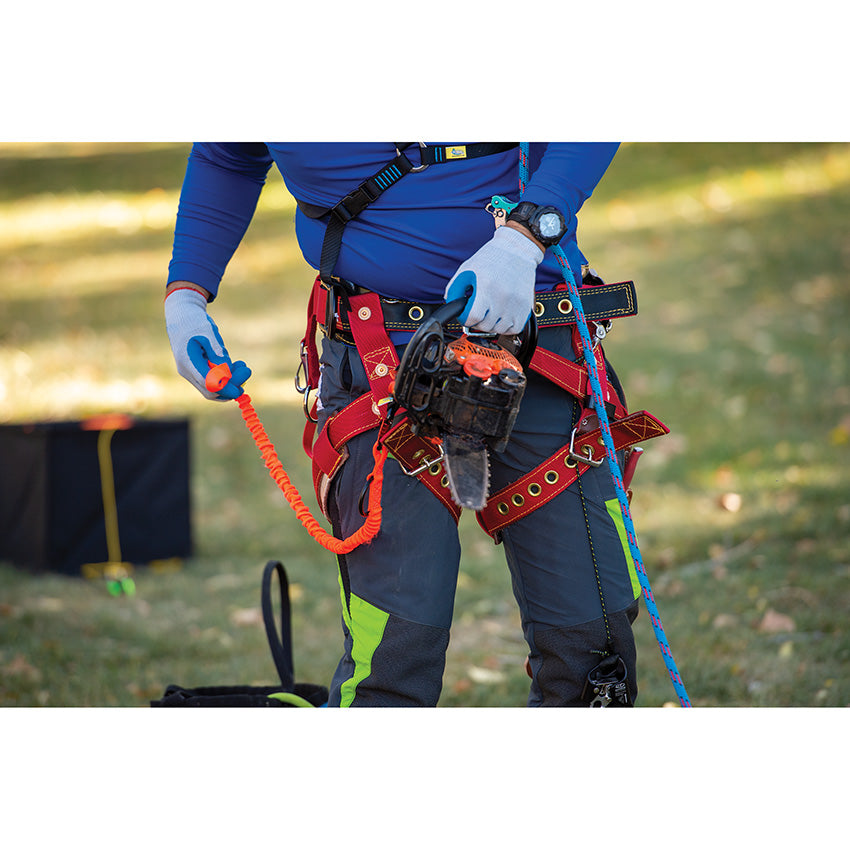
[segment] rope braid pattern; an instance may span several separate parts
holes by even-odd
[[[647,610],[656,638],[675,691],[683,708],[692,706],[669,646],[642,559],[616,454],[589,330],[573,272],[561,247],[555,244],[552,250],[561,268],[575,312],[576,324],[580,332],[592,395],[594,409],[597,414],[609,467],[623,518],[629,547],[638,576]],[[520,145],[520,194],[524,193],[529,178],[527,142]]]
[[[351,535],[342,541],[326,531],[312,515],[287,475],[247,393],[243,393],[236,399],[244,420],[260,452],[272,478],[280,489],[302,525],[319,544],[334,554],[347,554],[362,544],[370,542],[380,530],[382,516],[381,497],[384,464],[389,450],[377,440],[373,448],[374,466],[369,485],[369,508],[368,515],[363,525]]]

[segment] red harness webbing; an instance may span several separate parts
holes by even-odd
[[[378,427],[384,422],[383,410],[390,398],[390,386],[399,364],[397,353],[386,332],[379,295],[369,292],[350,296],[349,320],[352,334],[370,384],[370,391],[331,416],[317,437],[315,422],[308,420],[305,426],[303,442],[305,450],[312,460],[314,489],[322,509],[326,512],[327,487],[347,457],[346,443],[355,436]],[[407,473],[424,467],[418,478],[445,506],[458,522],[461,509],[452,501],[442,461],[437,461],[440,449],[431,440],[412,434],[406,419],[386,432],[382,441]],[[316,326],[325,320],[328,292],[317,277],[310,297],[307,332],[301,346],[306,356],[306,373],[310,390],[318,386],[319,369],[315,335]]]
[[[577,435],[571,451],[569,444],[564,446],[548,459],[498,492],[490,496],[485,507],[477,513],[478,524],[494,539],[504,527],[527,515],[553,499],[575,482],[577,478],[591,467],[586,463],[582,463],[575,455],[584,454],[590,461],[604,456],[600,429],[596,428],[583,434]],[[667,427],[645,411],[638,411],[610,424],[616,450],[620,451],[645,440],[668,433]]]
[[[315,422],[308,419],[303,440],[305,452],[312,458],[314,489],[324,512],[328,485],[348,456],[346,443],[355,436],[380,426],[384,420],[382,409],[390,400],[390,389],[399,361],[384,325],[380,298],[376,293],[368,292],[349,296],[349,321],[352,335],[369,381],[371,390],[331,416],[317,437]],[[566,445],[548,459],[491,497],[476,518],[483,529],[495,540],[502,529],[559,495],[593,464],[581,461],[579,453],[592,462],[605,454],[601,447],[601,433],[598,428],[576,433],[573,446]],[[437,443],[411,433],[408,420],[404,420],[386,433],[382,441],[407,473],[422,469],[417,478],[439,499],[458,521],[461,510],[452,500]],[[612,406],[611,427],[617,451],[668,432],[667,426],[643,410],[629,415],[608,378],[601,346],[594,353],[608,404]],[[529,367],[578,399],[584,405],[578,424],[586,423],[593,413],[589,406],[587,367],[537,346]],[[307,331],[301,345],[309,389],[317,389],[320,371],[315,336],[317,325],[325,325],[330,294],[317,276],[309,299]]]

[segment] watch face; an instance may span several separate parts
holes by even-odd
[[[555,213],[544,213],[538,220],[537,224],[540,232],[543,237],[548,239],[558,236],[561,230],[561,221],[559,216]]]

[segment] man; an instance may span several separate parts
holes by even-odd
[[[637,691],[632,623],[636,615],[639,587],[625,541],[607,461],[598,466],[601,449],[572,450],[576,435],[592,434],[595,423],[585,383],[573,389],[566,373],[582,375],[582,355],[569,300],[563,297],[563,274],[550,248],[559,243],[578,282],[587,268],[576,238],[577,214],[613,159],[617,144],[531,144],[527,164],[531,174],[518,207],[494,221],[493,197],[519,201],[519,148],[512,144],[195,144],[190,155],[181,195],[165,300],[167,327],[179,372],[209,398],[234,399],[251,373],[243,361],[232,362],[207,308],[216,296],[228,262],[247,229],[269,169],[274,162],[297,203],[296,234],[305,259],[320,272],[311,300],[320,305],[310,314],[323,329],[316,447],[353,402],[373,391],[374,426],[332,447],[333,464],[318,463],[317,494],[338,538],[347,537],[363,523],[361,504],[380,417],[380,397],[417,322],[445,300],[469,296],[459,322],[475,331],[520,335],[533,309],[539,316],[538,349],[528,371],[528,382],[507,449],[491,455],[490,503],[480,516],[482,525],[504,548],[528,646],[529,706],[590,705],[589,675],[603,660],[625,686],[620,704],[633,704]],[[390,457],[384,469],[382,527],[374,541],[338,558],[343,616],[344,652],[331,684],[331,706],[434,706],[440,695],[460,556],[456,510],[438,487],[444,468],[436,464],[415,476]],[[378,368],[356,332],[359,318],[382,311],[376,331],[394,350]],[[622,392],[599,347],[597,356],[615,419],[626,415]],[[231,364],[233,378],[216,394],[205,389],[206,364],[224,362]],[[611,325],[603,316],[632,314],[634,309],[620,305],[598,314],[585,306],[600,339]],[[619,291],[589,273],[582,291],[614,297]],[[351,306],[376,296],[377,310]]]

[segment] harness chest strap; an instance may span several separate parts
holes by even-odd
[[[495,540],[501,529],[525,516],[554,498],[569,487],[590,466],[575,459],[575,454],[585,454],[586,446],[589,451],[588,457],[605,456],[601,438],[601,432],[598,428],[577,436],[573,446],[565,445],[551,457],[500,491],[490,496],[485,506],[477,515],[478,523]],[[669,429],[660,421],[645,411],[639,411],[610,424],[616,450],[620,451],[645,440],[668,433]]]

